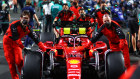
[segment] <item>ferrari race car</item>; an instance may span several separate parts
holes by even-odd
[[[94,44],[90,45],[89,35],[87,35],[87,34],[89,30],[87,29],[91,26],[89,22],[75,22],[77,23],[71,22],[62,22],[60,23],[61,27],[60,33],[60,39],[58,43],[58,44],[53,43],[53,41],[47,41],[43,44],[45,44],[47,48],[47,52],[43,52],[39,49],[35,51],[27,50],[25,50],[24,59],[24,65],[22,69],[21,78],[24,79],[118,79],[119,76],[125,71],[124,60],[123,56],[121,52],[113,52],[109,49],[107,49],[107,44],[101,41],[98,41]],[[47,39],[47,35],[43,37],[46,37]]]

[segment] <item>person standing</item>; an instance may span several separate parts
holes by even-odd
[[[24,9],[25,0],[17,0],[17,2],[22,10],[23,7]]]
[[[48,0],[46,0],[45,4],[43,6],[43,11],[46,18],[45,32],[51,32],[52,28],[51,30],[52,21],[51,8],[53,4]]]
[[[17,0],[13,0],[14,7],[13,12],[16,13],[17,13]]]
[[[38,26],[40,26],[40,24],[37,16],[35,12],[35,10],[31,5],[31,1],[29,0],[26,1],[26,5],[22,10],[22,12],[25,11],[25,10],[30,12],[30,19],[29,24],[31,27],[32,29],[34,25],[33,16],[37,22]],[[32,45],[33,43],[33,42],[29,36],[27,34],[25,42],[25,47],[29,48],[30,50],[29,44]]]
[[[55,1],[54,6],[53,4],[51,8],[52,18],[53,18],[52,20],[53,22],[58,13],[60,11],[64,8],[61,7],[63,6],[59,4],[59,0],[55,0],[54,3]]]
[[[7,28],[8,30],[9,24],[9,23],[11,19],[9,12],[7,9],[8,8],[7,4],[3,4],[2,6],[2,10],[0,10],[0,13],[3,18],[2,17],[2,22],[5,22],[0,25],[2,25],[2,29],[5,35]]]
[[[40,14],[39,19],[42,19],[43,17],[43,0],[39,0],[38,5],[38,11],[40,11]]]
[[[134,3],[129,3],[127,6],[127,14],[128,26],[130,29],[131,35],[132,33],[132,43],[134,54],[136,55],[140,54],[137,52],[136,45],[136,34],[138,31],[139,26],[138,25],[138,18],[137,11],[137,7],[135,3],[133,4]]]

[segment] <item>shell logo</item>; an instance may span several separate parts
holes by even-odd
[[[80,61],[75,59],[71,59],[73,60],[69,60],[70,64],[76,64],[80,63]]]

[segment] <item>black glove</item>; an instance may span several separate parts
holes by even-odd
[[[57,26],[58,24],[57,20],[56,22],[55,20],[53,24],[52,23],[53,28]]]
[[[25,48],[23,48],[24,53],[27,54],[28,50]]]
[[[14,41],[18,40],[18,37],[17,36],[13,37],[14,36],[9,36],[9,38],[10,38]]]

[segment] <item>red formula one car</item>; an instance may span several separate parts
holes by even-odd
[[[24,66],[22,70],[22,79],[97,79],[101,78],[105,79],[116,79],[125,71],[124,62],[123,56],[121,52],[111,52],[111,50],[106,48],[108,47],[107,46],[105,42],[99,41],[92,45],[89,45],[90,39],[89,41],[90,35],[86,35],[89,30],[86,30],[91,26],[89,22],[75,22],[77,23],[70,22],[66,22],[62,23],[61,21],[61,28],[60,35],[60,39],[58,44],[53,44],[53,42],[51,41],[46,41],[45,44],[47,47],[47,52],[41,52],[40,50],[34,51],[25,50]],[[93,31],[91,30],[90,30],[91,32]]]

